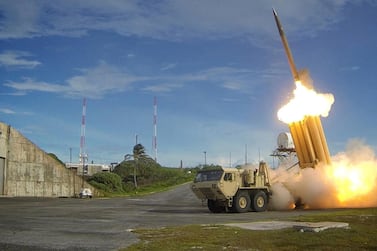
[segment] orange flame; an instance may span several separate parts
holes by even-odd
[[[340,154],[336,157],[331,167],[326,167],[327,177],[333,180],[337,198],[340,206],[353,206],[357,207],[370,206],[377,206],[377,199],[375,195],[377,191],[377,160],[375,159],[373,151],[369,148],[358,143],[353,142],[357,149],[353,149],[353,151],[357,152],[357,160],[353,160],[350,158],[355,158],[355,154],[352,153]]]

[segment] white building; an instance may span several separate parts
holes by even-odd
[[[66,163],[66,168],[75,170],[78,176],[79,175],[91,176],[95,174],[95,173],[104,172],[110,172],[111,168],[111,166],[110,165],[102,164],[96,164],[86,163],[84,169],[82,163]]]

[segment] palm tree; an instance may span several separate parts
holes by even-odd
[[[139,160],[143,160],[150,157],[147,155],[146,155],[144,146],[141,144],[136,144],[133,149],[133,154],[129,154],[125,155],[125,161],[129,160],[131,157],[133,158],[135,162],[134,169],[134,185],[136,189],[137,187],[137,177],[136,172],[138,168],[139,170]]]
[[[135,159],[142,158],[146,157],[147,156],[145,152],[145,149],[143,145],[139,143],[140,144],[136,144],[133,149],[133,155]]]

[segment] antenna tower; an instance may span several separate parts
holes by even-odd
[[[80,153],[79,158],[80,164],[84,165],[83,166],[84,168],[85,164],[85,160],[87,159],[87,156],[85,148],[85,129],[86,111],[86,98],[83,98],[83,106],[82,113],[81,130],[80,147]]]
[[[154,127],[153,142],[153,146],[155,158],[154,158],[157,163],[157,99],[155,95],[154,100],[154,106],[153,123]]]

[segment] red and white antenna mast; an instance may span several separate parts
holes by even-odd
[[[85,161],[87,158],[87,156],[85,148],[85,129],[86,111],[86,98],[83,98],[83,104],[82,115],[81,130],[80,147],[80,154],[79,156],[80,160],[80,164],[83,164],[83,166],[85,165]]]
[[[155,158],[154,158],[157,163],[157,99],[155,95],[154,100],[154,106],[153,123],[154,127],[153,142],[153,146]]]

